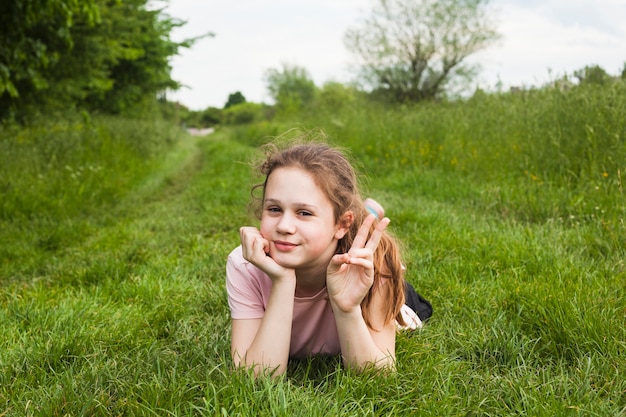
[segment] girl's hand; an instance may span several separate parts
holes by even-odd
[[[289,276],[295,276],[295,271],[282,267],[269,256],[269,241],[265,239],[257,228],[251,227],[240,227],[240,238],[242,246],[242,251],[243,257],[268,275],[273,281],[282,277]]]
[[[375,219],[375,215],[369,215],[364,221],[359,230],[348,253],[334,255],[327,269],[327,276],[326,281],[329,296],[332,304],[342,312],[347,313],[352,311],[359,306],[373,284],[374,278],[374,271],[373,254],[378,245],[383,232],[391,220],[387,218],[382,219],[376,226],[368,241],[368,232]]]

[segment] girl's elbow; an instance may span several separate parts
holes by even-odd
[[[347,358],[343,357],[344,366],[358,373],[373,371],[379,373],[384,373],[395,372],[396,368],[396,364],[395,355],[385,355],[385,356],[361,362],[355,359],[351,360],[347,360]]]
[[[282,365],[275,366],[268,364],[257,363],[257,362],[248,360],[246,356],[241,356],[236,352],[232,354],[232,359],[234,371],[242,371],[248,373],[255,378],[264,377],[277,377],[283,375],[286,371],[286,366]]]

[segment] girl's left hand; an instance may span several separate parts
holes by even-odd
[[[388,218],[384,218],[377,224],[368,240],[369,230],[375,219],[375,215],[369,215],[364,221],[359,230],[348,253],[334,255],[327,269],[327,276],[326,280],[328,293],[332,304],[342,312],[348,313],[359,306],[373,284],[374,278],[374,267],[373,256],[383,233],[390,221]]]

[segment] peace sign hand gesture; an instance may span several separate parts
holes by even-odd
[[[368,240],[369,230],[375,219],[375,215],[369,215],[364,221],[359,230],[348,253],[334,255],[327,269],[327,276],[326,280],[328,293],[334,308],[338,308],[342,312],[347,313],[359,306],[373,284],[374,278],[374,265],[373,256],[383,233],[391,220],[384,218],[377,224]]]

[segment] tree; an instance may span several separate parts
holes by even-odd
[[[170,39],[171,30],[185,23],[167,16],[162,10],[153,10],[155,2],[147,0],[111,1],[107,0],[11,0],[0,2],[0,114],[0,118],[25,113],[33,109],[82,107],[112,113],[121,113],[149,101],[154,101],[162,91],[178,88],[178,83],[171,79],[169,60],[182,48],[188,47],[201,37],[175,42]]]
[[[329,112],[336,112],[344,107],[353,105],[355,103],[357,96],[357,91],[354,87],[345,85],[335,81],[330,81],[325,83],[319,91],[317,101],[318,105],[321,110]]]
[[[601,67],[598,65],[592,65],[590,66],[585,66],[584,68],[574,71],[574,77],[578,80],[580,85],[604,85],[609,83],[612,81],[612,77]]]
[[[250,102],[245,102],[233,106],[223,111],[223,120],[226,125],[240,125],[254,122],[263,118],[264,112],[264,105],[262,104]]]
[[[311,104],[316,94],[316,87],[308,72],[305,68],[293,65],[283,64],[282,70],[270,69],[266,72],[265,77],[267,84],[268,91],[278,107],[283,110],[298,110],[307,105]]]
[[[85,27],[93,27],[101,21],[99,10],[95,0],[86,0],[82,2],[74,0],[24,0],[22,1],[0,1],[0,76],[0,118],[9,113],[16,102],[27,100],[32,95],[56,85],[50,78],[49,71],[56,66],[64,65],[63,58],[75,46],[71,31],[79,21]]]
[[[224,107],[224,109],[229,109],[227,108],[240,104],[247,102],[244,96],[241,92],[237,91],[238,92],[232,93],[230,94],[228,98],[227,102]]]
[[[391,100],[403,102],[437,98],[455,83],[467,84],[476,73],[477,67],[466,62],[466,57],[486,47],[499,38],[495,25],[489,18],[487,7],[490,0],[379,0],[370,17],[346,32],[344,39],[347,48],[357,57],[363,78],[370,87],[388,95]]]
[[[214,126],[220,124],[223,117],[223,110],[218,108],[213,107],[209,107],[201,112],[200,119],[202,126],[207,127]]]
[[[159,93],[169,89],[176,89],[180,84],[171,78],[170,58],[178,53],[179,48],[188,46],[196,40],[177,42],[170,40],[171,29],[181,26],[183,22],[165,15],[161,10],[148,9],[151,5],[148,0],[126,0],[122,2],[109,2],[101,6],[103,22],[85,33],[81,33],[76,37],[83,42],[101,39],[113,53],[101,65],[106,69],[107,79],[110,83],[110,88],[89,88],[83,101],[89,108],[115,114],[126,112],[130,109],[139,107],[147,101],[153,101]],[[82,53],[73,54],[76,59],[88,54],[84,48]]]

